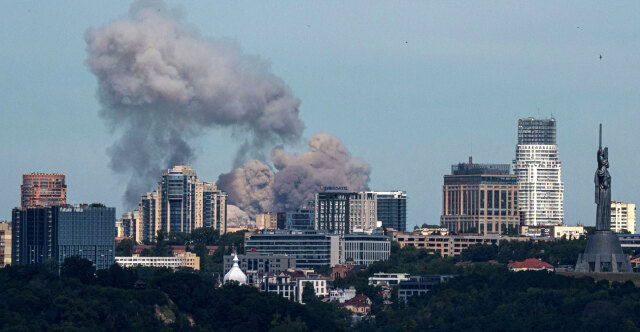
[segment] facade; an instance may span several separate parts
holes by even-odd
[[[238,255],[238,267],[246,274],[265,274],[274,273],[278,274],[290,269],[296,269],[296,257],[289,255],[275,255],[263,254],[256,252],[248,252],[244,255]],[[233,260],[234,256],[230,255],[225,255],[223,259],[224,261],[224,269],[225,273],[231,269],[233,265]]]
[[[585,236],[586,234],[584,227],[584,225],[570,226],[566,226],[563,225],[559,226],[553,226],[553,237],[557,239],[564,238],[571,240],[579,239],[581,236]]]
[[[634,234],[636,230],[636,208],[635,204],[629,203],[625,203],[618,201],[612,201],[611,204],[611,221],[610,226],[612,231],[619,233],[626,231],[632,234]]]
[[[11,264],[12,250],[12,246],[11,223],[9,222],[0,222],[0,268]]]
[[[516,149],[516,157],[513,163],[513,171],[518,178],[519,190],[519,208],[523,215],[523,223],[528,226],[553,226],[562,224],[564,215],[563,208],[563,194],[564,186],[562,180],[562,169],[558,154],[558,147],[556,143],[556,119],[542,119],[526,118],[518,120],[518,143]]]
[[[33,208],[14,208],[12,215],[12,247],[13,262],[17,264],[40,264],[51,258],[60,263],[67,257],[78,256],[91,260],[96,269],[106,269],[114,262],[115,244],[115,208],[82,205],[68,206],[61,207]]]
[[[272,230],[278,229],[277,218],[277,214],[268,212],[268,213],[257,214],[256,217],[256,228],[259,230],[269,229]]]
[[[57,258],[58,263],[62,263],[66,257],[78,256],[90,260],[97,270],[109,268],[114,263],[115,251],[115,230],[114,226],[115,218],[115,208],[111,207],[78,205],[71,207],[64,207],[54,208],[56,232],[55,237],[56,238],[53,255]]]
[[[377,196],[377,217],[378,219],[386,229],[394,229],[400,231],[406,231],[406,225],[407,219],[406,215],[407,209],[406,211],[407,194],[403,191],[393,191],[389,192],[376,192]]]
[[[292,212],[285,212],[285,222],[284,229],[289,230],[314,230],[315,218],[315,210],[312,208],[301,208],[296,211]]]
[[[114,257],[117,264],[125,268],[132,268],[137,266],[156,267],[162,267],[175,269],[183,267],[191,268],[195,270],[200,270],[200,259],[196,254],[189,252],[185,252],[172,257],[142,257],[138,256],[128,257]]]
[[[509,173],[509,164],[473,164],[471,156],[468,163],[461,163],[452,166],[452,174],[444,176],[441,226],[454,233],[505,234],[510,230],[517,232],[520,222],[520,215],[518,209],[518,190],[517,177]]]
[[[347,234],[351,232],[366,232],[374,230],[379,227],[377,217],[377,194],[372,192],[325,191],[316,194],[315,203],[315,229],[328,231],[334,234]]]
[[[391,287],[396,286],[402,281],[409,280],[410,275],[406,273],[391,273],[379,272],[374,274],[374,276],[368,278],[368,285],[379,286],[384,286]]]
[[[144,228],[140,214],[138,210],[134,210],[133,212],[129,212],[123,213],[121,219],[116,222],[117,233],[117,237],[128,237],[134,239],[136,242],[141,243],[145,240],[144,233]]]
[[[365,234],[353,233],[342,236],[343,243],[342,258],[341,262],[358,265],[368,265],[374,262],[388,259],[390,255],[390,250],[391,244],[387,236],[380,232],[376,234]]]
[[[139,235],[137,231],[136,242],[140,243],[142,242],[137,240],[140,235],[143,241],[155,241],[158,231],[162,230],[161,225],[161,204],[159,192],[157,190],[152,192],[144,194],[141,197],[138,208],[139,214],[139,219],[142,226]]]
[[[296,298],[297,284],[292,279],[291,275],[283,273],[279,275],[268,276],[266,285],[264,289],[268,292],[275,293],[291,301],[295,301],[297,297]]]
[[[303,303],[302,298],[304,292],[304,288],[305,284],[310,283],[313,285],[316,297],[321,297],[328,296],[329,292],[327,286],[327,280],[319,276],[315,275],[308,275],[305,277],[296,279],[296,286],[297,290],[296,295],[296,301],[299,303]]]
[[[423,275],[419,276],[412,276],[407,280],[400,281],[398,285],[398,299],[406,303],[409,297],[416,295],[421,295],[425,294],[441,283],[455,277],[455,275]]]
[[[220,235],[226,233],[226,223],[227,205],[226,203],[227,197],[226,193],[218,189],[215,183],[207,182],[203,182],[203,227],[212,227],[220,231]]]
[[[367,296],[363,294],[359,294],[345,302],[338,305],[345,308],[350,311],[355,315],[369,315],[371,312],[371,306],[372,302]]]
[[[196,228],[202,227],[202,215],[203,187],[197,177],[196,171],[189,166],[177,166],[162,172],[162,179],[159,190],[160,192],[161,212],[160,217],[161,229],[166,232],[182,232],[189,233]]]
[[[325,232],[311,231],[266,230],[262,232],[250,233],[245,234],[245,247],[247,252],[254,251],[264,254],[277,255],[288,255],[296,257],[296,264],[297,268],[312,269],[319,266],[333,266],[340,263],[340,238],[336,235],[331,235]]]
[[[498,245],[501,238],[500,234],[474,235],[424,235],[419,233],[391,232],[391,239],[397,242],[401,247],[410,246],[418,248],[429,249],[434,251],[444,257],[457,256],[461,254],[463,250],[472,245],[479,244],[493,244]]]
[[[356,289],[353,287],[351,287],[347,289],[337,289],[331,290],[329,294],[330,300],[332,302],[336,302],[343,303],[355,297],[356,295]]]
[[[36,207],[45,207],[62,205],[66,204],[66,196],[67,188],[65,182],[65,174],[33,173],[28,174],[23,174],[23,183],[21,186],[21,208]]]

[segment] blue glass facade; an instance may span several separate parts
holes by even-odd
[[[12,264],[40,264],[53,256],[53,250],[54,242],[53,232],[55,228],[53,212],[55,208],[47,207],[39,208],[15,208],[12,212]]]
[[[285,229],[290,230],[314,230],[315,216],[315,210],[311,208],[303,208],[293,212],[287,212],[286,215],[285,225]]]
[[[379,221],[381,221],[383,227],[388,229],[391,228],[401,231],[406,231],[406,227],[407,219],[406,214],[407,204],[406,206],[407,198],[406,193],[402,192],[377,192],[377,216]]]

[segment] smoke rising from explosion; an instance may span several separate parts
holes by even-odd
[[[319,191],[321,186],[346,186],[355,191],[367,189],[369,180],[370,166],[361,159],[352,157],[348,150],[337,137],[321,132],[310,139],[308,147],[308,151],[300,154],[292,154],[285,151],[280,147],[272,149],[271,158],[278,173],[274,173],[268,166],[257,160],[250,161],[241,168],[234,169],[229,173],[220,175],[217,185],[229,194],[229,201],[243,210],[251,216],[266,211],[290,211],[300,207],[314,198],[315,193]]]
[[[107,151],[110,157],[110,166],[115,172],[130,176],[124,199],[127,205],[137,202],[140,195],[153,187],[162,169],[191,162],[195,159],[192,146],[193,139],[214,128],[232,128],[234,138],[242,138],[242,144],[235,158],[236,165],[242,164],[249,156],[259,154],[264,148],[278,144],[298,142],[305,126],[298,116],[299,101],[281,79],[270,73],[267,65],[260,59],[243,54],[237,45],[227,41],[201,38],[196,30],[184,24],[175,10],[167,10],[162,2],[140,2],[132,4],[129,17],[115,21],[104,27],[88,29],[85,35],[88,55],[86,64],[98,80],[98,97],[102,107],[100,114],[106,121],[111,130],[122,135]]]
[[[98,98],[101,105],[100,115],[106,122],[111,131],[121,135],[107,151],[110,158],[110,167],[117,173],[129,177],[124,199],[127,209],[138,202],[140,195],[154,188],[162,169],[192,163],[195,158],[192,145],[195,139],[216,128],[230,128],[233,137],[241,142],[234,161],[234,170],[219,177],[217,186],[229,194],[228,221],[232,224],[244,225],[257,213],[296,209],[312,199],[321,186],[348,186],[353,190],[362,190],[368,187],[370,166],[361,159],[353,158],[339,139],[328,134],[318,134],[310,140],[307,153],[295,154],[286,152],[281,145],[299,143],[305,126],[299,117],[299,101],[282,80],[271,73],[267,65],[256,57],[246,55],[232,42],[201,37],[196,29],[185,24],[180,10],[168,9],[161,1],[140,1],[132,4],[129,15],[103,27],[88,29],[85,34],[88,56],[85,63],[98,80]],[[264,161],[263,152],[272,146],[271,159],[276,172]],[[250,157],[262,159],[248,161]]]

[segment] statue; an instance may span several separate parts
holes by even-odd
[[[608,171],[609,166],[608,157],[608,147],[602,148],[602,126],[600,123],[599,144],[597,155],[598,167],[594,176],[595,190],[595,203],[597,204],[596,219],[596,232],[587,236],[587,244],[584,252],[579,255],[575,268],[575,272],[584,273],[631,273],[632,269],[629,258],[623,251],[617,235],[610,230],[611,208],[611,177]]]
[[[595,186],[595,203],[597,204],[596,223],[596,230],[606,231],[610,231],[611,207],[611,177],[608,171],[609,166],[608,159],[608,147],[602,148],[602,126],[600,123],[599,144],[599,148],[597,152],[597,157],[598,167],[594,178]]]

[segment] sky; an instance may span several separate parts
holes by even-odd
[[[595,224],[593,189],[599,123],[603,123],[603,143],[609,147],[612,181],[612,199],[636,204],[640,198],[640,181],[635,168],[640,162],[640,146],[636,134],[640,116],[640,2],[547,1],[513,2],[482,1],[385,1],[289,1],[269,2],[247,1],[168,1],[169,7],[181,7],[187,22],[205,37],[234,39],[247,54],[258,56],[269,64],[272,72],[286,83],[300,101],[300,117],[306,124],[304,139],[324,131],[340,138],[353,155],[371,164],[371,190],[405,190],[408,195],[408,226],[439,223],[443,178],[453,164],[467,160],[470,153],[477,163],[510,163],[514,158],[519,117],[557,118],[557,141],[563,168],[565,224]],[[104,26],[128,13],[129,1],[88,2],[68,1],[44,2],[14,1],[5,3],[0,14],[0,159],[4,168],[0,175],[0,220],[10,220],[12,207],[19,205],[21,174],[32,172],[61,172],[67,175],[68,203],[103,202],[121,213],[125,179],[109,169],[106,149],[117,139],[98,115],[100,107],[96,97],[97,82],[84,63],[87,56],[84,34],[87,28]],[[208,132],[197,140],[194,167],[201,179],[212,182],[231,169],[238,143],[226,128]],[[305,150],[303,145],[291,149]]]

